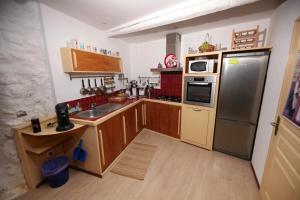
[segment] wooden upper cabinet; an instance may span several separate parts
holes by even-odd
[[[104,55],[99,53],[90,52],[78,49],[68,48],[61,48],[61,55],[64,72],[69,73],[121,73],[122,71],[122,62],[121,58],[113,56]]]
[[[99,142],[100,144],[101,156],[102,172],[112,163],[123,150],[125,146],[124,141],[124,136],[123,123],[122,116],[123,115],[119,114],[98,125]]]

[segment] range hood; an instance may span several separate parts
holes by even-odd
[[[177,68],[168,68],[162,67],[164,68],[151,68],[151,72],[181,72],[182,70],[180,62],[181,53],[180,55],[181,49],[181,35],[178,33],[171,33],[166,35],[166,55],[169,54],[175,54],[177,61],[178,64]]]
[[[180,63],[181,41],[181,35],[178,33],[169,33],[171,34],[167,34],[166,39],[166,55],[169,54],[175,54],[176,58],[178,62],[179,67],[180,67]]]

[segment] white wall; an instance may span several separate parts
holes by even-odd
[[[167,39],[163,38],[162,39],[141,43],[134,44],[130,44],[130,62],[132,67],[130,73],[130,78],[135,79],[139,76],[156,76],[158,75],[154,75],[150,72],[150,68],[154,68],[157,67],[157,66],[160,61],[163,65],[163,61],[166,54],[166,40]]]
[[[273,47],[270,60],[269,67],[263,100],[260,119],[259,121],[256,138],[253,154],[252,161],[253,167],[256,173],[259,182],[261,182],[265,163],[267,156],[270,141],[272,132],[272,127],[270,124],[270,122],[274,121],[282,83],[284,72],[288,58],[288,55],[293,28],[294,22],[297,17],[300,17],[300,0],[288,0],[275,10],[271,18],[268,44]]]
[[[209,33],[212,37],[212,44],[217,44],[221,43],[221,47],[226,47],[229,49],[231,48],[232,32],[234,28],[235,30],[236,31],[243,30],[256,28],[257,25],[259,25],[260,32],[266,29],[269,31],[268,29],[270,20],[267,18],[265,19],[257,20],[245,23],[235,24],[233,25],[216,28],[203,31],[190,33],[182,35],[182,44],[181,53],[182,61],[184,56],[184,55],[188,53],[188,47],[192,47],[197,50],[199,46],[203,43],[205,39],[206,33]]]
[[[43,4],[41,4],[41,9],[44,28],[47,47],[50,62],[53,81],[54,88],[57,102],[62,102],[74,99],[83,98],[79,91],[81,87],[81,79],[76,79],[70,80],[68,75],[63,72],[61,61],[60,52],[60,48],[66,46],[66,41],[75,38],[82,40],[86,43],[90,43],[91,45],[95,45],[99,48],[109,49],[113,51],[119,51],[122,58],[125,76],[128,76],[130,71],[129,62],[129,45],[122,41],[118,39],[113,39],[107,38],[105,34],[101,31],[95,28],[62,13]],[[120,88],[121,87],[120,82],[117,86]],[[99,85],[99,79],[98,82]]]
[[[135,78],[140,75],[155,76],[150,72],[150,68],[156,67],[159,62],[163,63],[164,58],[166,54],[166,37],[160,39],[144,42],[130,44],[130,56],[131,72],[130,77]],[[231,38],[232,30],[235,29],[236,31],[241,30],[247,29],[256,28],[256,24],[260,26],[260,30],[268,29],[269,23],[269,18],[265,19],[257,20],[245,23],[221,27],[213,29],[209,29],[204,31],[182,34],[181,49],[181,62],[183,61],[185,53],[186,55],[189,47],[198,48],[198,46],[204,42],[206,33],[210,33],[212,36],[212,44],[221,43],[223,47],[231,48]]]

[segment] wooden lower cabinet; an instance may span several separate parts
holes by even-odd
[[[148,129],[158,132],[160,132],[160,112],[159,112],[161,105],[160,103],[150,102],[146,102],[145,104],[146,122],[145,127]]]
[[[122,114],[119,114],[98,125],[99,140],[100,144],[101,158],[102,172],[112,163],[123,150],[125,146],[124,141],[124,136],[123,123]]]
[[[181,107],[179,106],[170,105],[161,103],[151,102],[146,102],[145,106],[146,112],[146,128],[172,137],[179,138],[180,136],[180,129],[181,111]]]
[[[136,111],[135,107],[132,107],[122,113],[123,123],[123,125],[125,130],[125,134],[124,135],[126,139],[125,142],[126,147],[134,138],[135,138],[137,134],[136,125]]]
[[[140,103],[135,106],[136,122],[136,126],[137,132],[139,132],[143,129],[144,125],[144,121],[143,112],[144,103]]]
[[[212,144],[214,125],[214,121],[215,111],[213,110],[207,109],[203,107],[193,106],[189,106],[185,105],[187,106],[183,106],[182,111],[181,135],[182,142],[183,141],[212,150]]]

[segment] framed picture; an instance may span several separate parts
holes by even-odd
[[[296,67],[294,73],[292,82],[289,94],[286,105],[284,111],[283,115],[288,118],[288,119],[294,123],[299,127],[300,127],[300,53],[298,53],[296,63]]]

